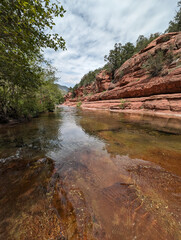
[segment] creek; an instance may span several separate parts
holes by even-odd
[[[181,240],[181,120],[169,118],[160,118],[153,116],[115,113],[100,111],[82,110],[78,108],[61,107],[58,112],[43,114],[29,122],[13,125],[1,125],[0,130],[0,239],[5,240],[87,240],[164,240]]]

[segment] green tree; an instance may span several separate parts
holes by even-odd
[[[114,49],[109,51],[109,55],[105,55],[104,58],[105,61],[108,62],[109,66],[110,65],[112,72],[113,72],[118,68],[120,67],[122,63],[121,54],[122,48],[122,44],[120,43],[115,43],[114,48]]]
[[[65,42],[63,38],[56,33],[53,32],[54,20],[55,17],[63,17],[65,11],[58,1],[48,0],[2,0],[0,3],[0,60],[0,119],[13,115],[19,114],[19,106],[25,103],[26,97],[34,96],[34,93],[37,92],[44,81],[42,78],[43,66],[45,61],[42,56],[42,50],[47,47],[57,50],[60,48],[65,49]]]
[[[137,40],[136,43],[135,49],[135,53],[139,52],[140,51],[146,47],[147,47],[147,45],[155,39],[160,36],[160,33],[154,33],[156,34],[151,34],[149,38],[148,36],[148,38],[143,35],[140,35]]]
[[[64,8],[60,5],[59,7],[58,1],[44,0],[11,0],[13,1],[5,0],[1,0],[0,7],[0,21],[1,29],[0,27],[1,43],[1,47],[9,51],[13,52],[13,50],[17,52],[25,53],[29,56],[33,54],[33,55],[40,51],[40,48],[45,47],[49,47],[58,50],[58,48],[65,48],[65,42],[62,37],[59,37],[57,33],[48,33],[48,31],[52,30],[54,25],[54,17],[62,17],[65,12]]]
[[[136,43],[135,52],[138,52],[144,48],[148,45],[148,40],[144,35],[140,35],[137,40]]]
[[[127,60],[133,56],[135,49],[135,48],[133,44],[129,42],[127,42],[122,48],[121,59],[122,57],[122,63],[123,63]]]
[[[81,81],[80,82],[77,86],[77,87],[86,86],[90,84],[94,81],[95,81],[96,77],[96,76],[101,70],[101,68],[97,69],[93,70],[95,71],[90,71],[82,77]]]
[[[123,47],[121,43],[117,43],[114,45],[114,49],[110,51],[108,56],[106,55],[105,54],[104,59],[108,64],[108,66],[111,70],[113,74],[116,69],[117,69],[127,60],[134,54],[134,49],[135,51],[134,45],[132,43],[128,42]]]
[[[181,1],[179,1],[178,4],[179,9],[176,14],[173,20],[169,22],[169,26],[167,30],[165,31],[168,32],[177,32],[181,31]]]
[[[58,80],[55,75],[55,71],[53,68],[49,67],[49,69],[46,69],[42,74],[42,78],[44,79],[43,83],[39,89],[39,90],[36,95],[37,100],[40,104],[40,112],[48,110],[49,111],[53,111],[55,107],[55,105],[59,104],[63,102],[63,97],[61,91],[56,84],[57,79]]]

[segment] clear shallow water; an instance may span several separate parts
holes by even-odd
[[[62,108],[60,112],[42,115],[41,118],[34,119],[30,122],[17,125],[6,126],[0,127],[0,239],[74,239],[109,239],[113,240],[122,239],[172,239],[176,240],[181,238],[181,132],[181,124],[180,120],[134,115],[122,115],[115,113],[92,111],[84,111],[72,108]]]

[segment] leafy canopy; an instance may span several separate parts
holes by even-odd
[[[54,2],[50,0],[2,0],[0,3],[0,37],[1,35],[0,44],[0,86],[3,81],[9,81],[24,87],[31,86],[29,87],[37,86],[39,80],[39,76],[38,72],[40,71],[39,63],[44,61],[40,51],[44,48],[49,47],[55,50],[59,48],[65,49],[65,42],[62,37],[59,37],[57,33],[50,33],[54,25],[54,17],[63,17],[65,11],[61,5],[59,6],[57,1]]]
[[[46,62],[43,57],[42,54],[43,49],[48,47],[57,50],[60,48],[65,50],[65,42],[63,38],[53,31],[54,21],[55,17],[63,17],[65,12],[63,6],[56,0],[1,0],[0,3],[0,60],[0,121],[2,116],[21,115],[23,112],[30,111],[28,104],[31,106],[33,102],[38,102],[39,97],[38,93],[43,85],[45,89],[45,82],[49,89],[53,87],[52,83],[47,85],[48,81],[45,79],[47,75],[45,72]],[[20,111],[20,106],[23,106],[24,111]],[[53,91],[48,91],[50,96]],[[52,102],[56,103],[53,99]]]
[[[30,56],[39,52],[41,48],[49,47],[58,50],[59,47],[63,49],[65,48],[65,42],[62,37],[59,37],[57,33],[50,33],[54,25],[54,17],[62,17],[65,12],[63,7],[58,5],[59,1],[43,0],[11,0],[13,1],[5,0],[1,0],[0,7],[0,23],[1,47],[9,51],[21,52]]]

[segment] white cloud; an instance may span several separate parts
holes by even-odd
[[[56,25],[54,30],[62,36],[66,40],[67,51],[61,51],[55,52],[49,49],[45,51],[45,57],[51,60],[53,65],[60,71],[56,75],[61,78],[59,82],[63,85],[72,86],[79,82],[83,75],[89,71],[100,67],[104,65],[104,55],[108,54],[109,50],[113,48],[115,42],[125,43],[129,41],[135,43],[138,36],[142,34],[147,36],[152,33],[159,32],[163,32],[167,27],[170,20],[173,19],[177,5],[177,0],[129,0],[122,2],[119,0],[63,0],[62,4],[66,10],[64,18],[59,18],[55,19]]]

